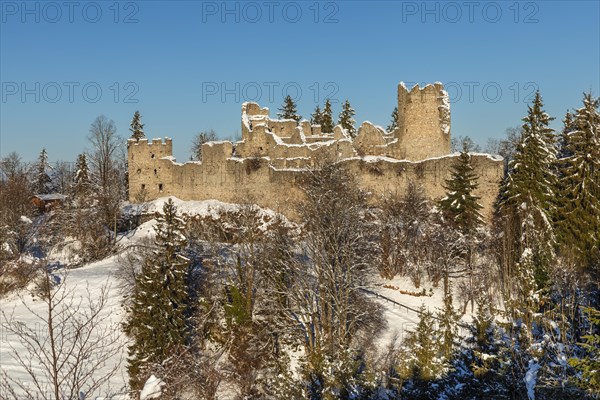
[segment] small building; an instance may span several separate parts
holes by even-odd
[[[66,200],[67,196],[62,194],[56,193],[50,194],[40,194],[32,196],[31,201],[33,205],[37,207],[40,212],[44,212],[49,211],[56,207],[60,206]]]

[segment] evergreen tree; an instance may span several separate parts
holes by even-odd
[[[409,361],[413,378],[424,380],[426,381],[434,379],[439,375],[443,368],[439,355],[439,339],[434,326],[434,317],[432,313],[426,310],[425,306],[421,306],[419,312],[421,318],[415,330],[407,339],[407,344],[413,359]]]
[[[301,116],[297,114],[296,105],[290,95],[287,95],[284,100],[284,105],[280,108],[280,112],[276,114],[282,119],[292,119],[298,122],[301,120]]]
[[[528,249],[533,251],[532,262],[535,266],[538,285],[547,284],[548,269],[553,257],[554,234],[550,221],[553,209],[556,181],[554,169],[556,158],[553,130],[548,125],[553,120],[543,109],[543,102],[538,91],[532,105],[528,107],[528,114],[523,120],[522,135],[514,155],[514,159],[510,162],[507,173],[501,184],[497,208],[498,221],[502,226],[505,248],[510,248],[505,255],[505,279],[509,281],[511,276],[515,271],[515,265],[522,259],[524,252]]]
[[[589,307],[584,310],[588,316],[592,325],[596,330],[592,333],[583,337],[585,342],[581,344],[586,354],[580,358],[571,358],[568,363],[581,373],[577,380],[578,385],[592,394],[596,396],[600,395],[600,336],[598,328],[600,327],[600,310]]]
[[[572,155],[570,152],[568,144],[568,135],[576,129],[574,121],[574,115],[570,112],[568,110],[563,121],[563,128],[560,136],[558,139],[558,149],[557,158],[559,161],[568,157]]]
[[[441,350],[446,362],[450,361],[455,344],[457,333],[457,324],[460,318],[454,308],[453,304],[452,287],[448,279],[448,275],[446,272],[444,279],[445,284],[444,286],[445,290],[442,309],[437,316],[439,320],[439,328],[441,332]]]
[[[157,215],[156,236],[155,240],[156,250],[146,259],[141,272],[137,277],[129,313],[129,317],[124,327],[125,332],[132,338],[133,342],[129,348],[128,368],[131,389],[139,389],[150,370],[178,352],[187,344],[187,324],[186,319],[188,306],[187,279],[189,260],[181,254],[186,246],[186,239],[183,233],[185,226],[184,221],[176,215],[176,207],[170,198],[164,205],[162,215]]]
[[[482,217],[479,211],[483,207],[478,203],[479,197],[472,194],[478,187],[476,182],[478,178],[471,163],[471,157],[465,144],[456,162],[451,168],[451,175],[450,179],[446,180],[446,196],[440,202],[440,207],[443,211],[454,223],[459,230],[464,234],[474,234],[476,230],[482,223]]]
[[[322,125],[323,117],[323,113],[318,105],[317,105],[315,109],[315,110],[311,116],[311,125]]]
[[[495,325],[493,310],[491,306],[490,299],[487,295],[481,294],[477,299],[477,312],[473,317],[473,321],[469,326],[470,335],[465,340],[470,350],[462,353],[466,358],[466,363],[474,376],[468,379],[467,385],[471,386],[471,392],[477,396],[472,398],[488,398],[491,392],[499,396],[504,393],[508,399],[510,394],[516,390],[515,375],[510,369],[514,363],[512,358],[516,352],[512,346],[510,339],[504,335],[504,331]]]
[[[322,116],[321,131],[324,133],[332,133],[333,131],[334,125],[333,118],[333,114],[331,106],[331,103],[329,99],[326,99],[324,107]]]
[[[131,138],[138,140],[145,137],[145,135],[143,130],[144,126],[145,125],[141,123],[141,116],[139,112],[140,111],[135,111],[133,118],[130,124],[130,128],[129,130],[133,133],[132,134]]]
[[[564,149],[560,152],[566,156],[558,162],[560,181],[559,187],[560,193],[557,214],[557,233],[559,245],[563,255],[569,254],[586,266],[596,265],[595,273],[600,273],[597,266],[600,262],[600,114],[598,110],[599,99],[593,99],[590,94],[584,94],[583,107],[577,110],[576,114],[570,125],[565,126]]]
[[[83,153],[78,155],[76,164],[75,183],[75,191],[77,195],[84,195],[88,191],[90,183],[89,174],[89,170],[85,153]]]
[[[534,260],[533,251],[527,247],[523,253],[522,257],[516,265],[516,281],[519,283],[517,289],[506,300],[507,308],[515,324],[512,326],[516,328],[521,344],[528,345],[532,344],[533,336],[533,327],[535,320],[539,314],[540,306],[544,301],[543,285],[540,285],[536,276],[537,267]]]
[[[479,353],[489,353],[493,342],[493,327],[494,319],[493,310],[491,306],[489,297],[487,297],[482,292],[477,299],[477,311],[473,318],[473,322],[469,326],[471,332],[471,336],[468,341]]]
[[[398,109],[399,108],[395,107],[391,115],[391,121],[387,128],[387,132],[391,132],[395,129],[397,128],[398,114]]]
[[[351,106],[349,100],[345,100],[345,101],[342,107],[342,111],[340,112],[339,117],[338,124],[342,126],[349,134],[353,139],[356,135],[355,121],[352,117],[356,114],[354,110]]]
[[[52,181],[47,171],[51,169],[51,167],[48,162],[48,156],[44,147],[39,155],[38,162],[36,165],[36,174],[34,184],[34,190],[36,194],[48,194],[51,190],[50,185]]]

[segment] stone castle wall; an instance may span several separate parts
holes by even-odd
[[[422,89],[416,86],[410,91],[401,83],[398,87],[398,133],[399,143],[397,157],[401,159],[420,160],[427,158],[445,155],[450,153],[450,111],[448,97],[441,84],[429,85]]]
[[[372,193],[371,199],[375,203],[384,193],[403,193],[411,180],[422,186],[429,198],[434,199],[442,197],[445,191],[443,186],[458,155],[450,155],[449,110],[446,116],[447,96],[439,83],[421,89],[417,86],[409,92],[401,85],[399,89],[399,113],[398,128],[390,133],[368,122],[361,124],[356,138],[352,139],[341,126],[336,126],[333,132],[321,132],[321,127],[305,121],[273,120],[269,119],[269,110],[254,103],[243,103],[242,108],[242,140],[234,143],[227,141],[206,143],[202,146],[202,162],[177,163],[172,156],[172,140],[128,140],[130,201],[137,201],[143,195],[146,200],[172,195],[183,200],[215,199],[231,203],[251,202],[280,212],[293,218],[298,203],[303,195],[298,183],[306,170],[317,167],[325,162],[338,162],[356,178],[360,186]],[[502,159],[484,154],[474,154],[473,163],[479,177],[479,187],[475,194],[481,197],[484,213],[490,215],[503,171]]]

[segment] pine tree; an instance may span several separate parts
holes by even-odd
[[[296,105],[290,95],[287,95],[284,100],[284,105],[280,108],[280,112],[276,114],[282,119],[292,119],[298,122],[301,120],[301,116],[297,114]]]
[[[547,284],[548,271],[553,255],[554,234],[550,218],[553,212],[553,200],[555,195],[556,179],[554,168],[556,160],[556,151],[553,132],[548,123],[553,120],[543,109],[543,102],[538,91],[532,105],[528,107],[528,114],[523,120],[522,135],[506,175],[501,184],[497,208],[498,221],[502,226],[506,247],[511,249],[505,256],[505,279],[510,281],[510,276],[514,273],[516,263],[522,259],[524,251],[528,249],[533,251],[533,260],[539,285]]]
[[[476,230],[482,223],[482,217],[479,211],[483,207],[478,203],[479,197],[472,194],[478,187],[476,182],[478,178],[471,163],[471,158],[466,145],[455,163],[451,168],[451,175],[450,179],[446,180],[446,196],[440,202],[440,207],[443,211],[454,223],[459,230],[464,234],[474,234]]]
[[[132,134],[131,138],[138,140],[145,137],[145,135],[143,130],[144,126],[145,125],[141,123],[141,116],[139,112],[140,111],[135,111],[133,118],[130,124],[130,128],[129,130],[133,133]]]
[[[324,133],[332,133],[333,131],[334,126],[333,117],[333,111],[332,113],[331,103],[329,99],[326,99],[323,111],[322,118],[321,131]]]
[[[47,171],[51,169],[51,168],[48,162],[48,156],[44,147],[39,155],[38,162],[36,165],[36,174],[34,184],[34,189],[37,194],[48,194],[51,190],[50,185],[52,181]]]
[[[585,266],[598,265],[600,260],[600,114],[598,110],[600,99],[593,99],[590,94],[584,94],[583,107],[577,110],[576,114],[570,125],[565,126],[564,149],[560,152],[566,156],[558,161],[559,174],[560,178],[559,188],[560,192],[556,223],[558,240],[563,255],[568,253]],[[600,273],[597,266],[595,273]]]
[[[338,124],[342,126],[349,134],[353,139],[356,135],[355,120],[352,118],[355,114],[355,110],[351,106],[349,100],[345,100],[345,101],[342,107],[342,111],[340,112],[339,117]]]
[[[163,214],[157,216],[156,235],[155,241],[156,249],[143,265],[141,273],[137,276],[128,318],[123,330],[134,340],[129,348],[128,369],[132,389],[139,389],[151,368],[161,363],[181,350],[187,343],[187,324],[186,317],[188,309],[187,278],[189,260],[181,254],[186,244],[186,239],[183,233],[185,226],[184,221],[176,215],[176,207],[170,198],[163,206]]]
[[[323,117],[323,113],[318,105],[317,105],[315,109],[315,110],[311,116],[311,125],[322,125]]]
[[[398,109],[399,108],[395,107],[392,113],[391,117],[391,121],[387,128],[387,132],[392,132],[393,130],[397,128],[398,114]]]

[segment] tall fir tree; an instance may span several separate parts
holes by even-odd
[[[325,102],[322,117],[321,131],[324,133],[332,133],[334,128],[333,115],[331,103],[330,99],[326,99]]]
[[[568,142],[568,135],[576,129],[575,125],[574,116],[571,112],[567,111],[563,120],[563,128],[560,135],[558,139],[557,148],[557,159],[560,164],[560,160],[564,159],[572,155],[569,149]],[[560,175],[558,178],[561,179]]]
[[[356,137],[356,129],[355,125],[356,121],[353,118],[355,111],[350,104],[349,100],[345,100],[342,106],[342,110],[339,115],[338,124],[342,126],[348,133],[352,138]]]
[[[282,119],[292,119],[298,122],[301,120],[301,116],[297,114],[296,104],[293,100],[290,95],[287,95],[284,100],[284,105],[280,108],[280,112],[276,114]]]
[[[155,241],[156,249],[145,262],[140,273],[137,277],[127,321],[124,326],[125,333],[130,336],[133,342],[129,347],[128,369],[131,389],[140,389],[152,368],[160,364],[183,349],[188,341],[187,324],[188,300],[187,279],[189,260],[181,254],[187,242],[183,233],[185,226],[184,221],[178,216],[176,207],[170,198],[164,205],[162,214],[157,215],[156,236]]]
[[[315,109],[315,110],[311,116],[311,121],[310,119],[311,125],[322,125],[323,115],[323,113],[318,105],[317,105]]]
[[[37,194],[48,194],[51,190],[51,186],[52,180],[49,175],[48,172],[51,168],[48,161],[48,156],[45,148],[43,148],[38,158],[38,162],[36,164],[36,172],[34,184],[34,189]]]
[[[464,236],[465,250],[463,256],[468,270],[471,305],[474,308],[475,267],[473,262],[474,248],[478,245],[477,230],[483,223],[483,218],[479,211],[483,208],[478,202],[480,198],[474,195],[474,191],[478,188],[477,181],[478,177],[471,163],[471,156],[468,151],[469,149],[469,140],[463,140],[463,149],[454,165],[451,168],[451,178],[445,181],[446,196],[440,200],[439,205],[442,212],[451,222],[456,230]]]
[[[141,123],[141,116],[139,112],[140,111],[135,111],[133,118],[130,124],[130,129],[129,129],[132,133],[132,134],[131,138],[134,139],[138,140],[144,138],[145,136],[143,129],[145,125]]]
[[[89,168],[87,162],[87,158],[84,152],[78,155],[76,166],[76,171],[74,176],[75,184],[75,192],[77,196],[82,196],[88,193],[90,187]]]
[[[522,259],[525,251],[533,251],[531,263],[536,270],[535,274],[538,286],[547,284],[548,271],[554,255],[553,248],[555,239],[551,220],[556,183],[555,167],[556,157],[555,137],[549,124],[553,119],[544,111],[541,95],[537,91],[532,105],[528,106],[528,115],[523,119],[522,134],[514,155],[514,159],[510,162],[507,173],[501,184],[497,206],[496,221],[502,228],[505,253],[503,259],[505,278],[505,284],[516,271],[515,267]]]
[[[591,267],[596,274],[600,274],[599,266],[600,262],[600,114],[598,110],[600,99],[595,99],[589,94],[584,94],[583,107],[579,108],[572,120],[565,122],[564,147],[560,152],[565,156],[558,161],[559,178],[559,199],[556,222],[557,238],[561,254],[570,256],[587,267]]]
[[[451,175],[450,179],[446,180],[446,195],[439,203],[441,209],[447,217],[451,219],[457,228],[464,234],[472,235],[483,222],[482,216],[479,211],[483,207],[477,202],[480,198],[472,193],[478,188],[477,181],[478,177],[471,163],[471,156],[468,152],[466,144],[456,162],[451,168]]]
[[[391,115],[391,119],[390,123],[387,127],[387,132],[391,132],[395,129],[397,128],[398,114],[398,107],[395,107]]]

